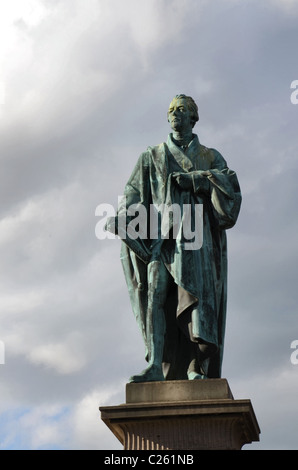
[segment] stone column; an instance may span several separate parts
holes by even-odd
[[[126,385],[126,403],[121,405],[100,407],[101,418],[123,445],[123,450],[240,450],[243,445],[259,440],[260,430],[250,400],[246,399],[238,400],[234,399],[226,379],[199,380],[151,382]]]

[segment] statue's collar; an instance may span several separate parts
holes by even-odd
[[[199,152],[199,147],[200,145],[198,137],[195,133],[193,136],[193,138],[185,150],[175,144],[172,138],[172,134],[168,134],[167,146],[181,168],[186,171],[189,171],[194,168],[193,158],[197,156]]]

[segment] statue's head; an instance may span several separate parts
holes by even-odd
[[[170,104],[169,109],[167,114],[168,120],[169,121],[171,125],[171,114],[181,105],[187,108],[188,111],[190,116],[190,122],[192,129],[198,120],[199,121],[198,107],[195,102],[192,98],[183,94],[179,94],[174,97]]]

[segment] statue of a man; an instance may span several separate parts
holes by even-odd
[[[236,173],[227,167],[227,163],[218,151],[203,146],[192,130],[199,118],[197,105],[192,98],[184,95],[177,95],[170,104],[167,117],[172,130],[165,143],[147,149],[140,157],[125,188],[123,201],[115,218],[108,220],[107,229],[122,237],[121,258],[133,311],[144,338],[148,367],[142,372],[131,377],[130,382],[216,378],[221,377],[221,370],[225,332],[227,285],[227,250],[225,230],[232,227],[237,220],[241,203],[241,195]],[[144,209],[138,235],[130,236],[128,228],[133,219],[131,207]],[[167,220],[166,231],[163,226],[163,215],[169,207],[173,209]],[[190,243],[189,232],[195,239],[199,230],[201,242]],[[185,230],[186,221],[190,222],[189,230]],[[158,227],[152,227],[153,220]],[[178,207],[182,212],[177,216]]]

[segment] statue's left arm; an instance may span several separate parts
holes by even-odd
[[[212,152],[213,160],[210,170],[198,171],[192,172],[193,188],[195,193],[208,195],[211,200],[214,215],[221,229],[227,229],[233,227],[237,220],[239,214],[241,203],[241,192],[236,173],[228,168],[226,161],[219,152],[213,149],[208,150]]]

